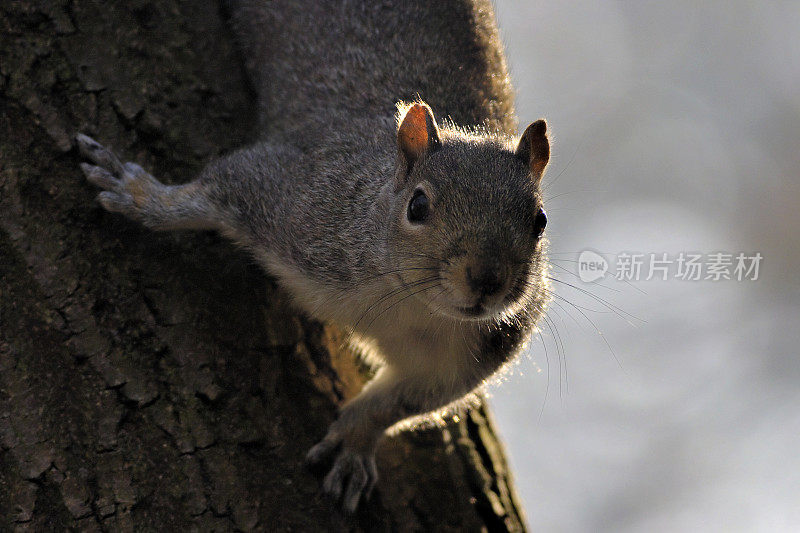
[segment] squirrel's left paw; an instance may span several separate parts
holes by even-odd
[[[313,469],[332,461],[332,465],[323,482],[323,491],[337,502],[341,501],[341,505],[347,512],[352,513],[356,510],[360,501],[369,497],[377,480],[377,470],[374,452],[365,452],[348,447],[336,440],[327,438],[311,448],[306,457],[306,464]]]

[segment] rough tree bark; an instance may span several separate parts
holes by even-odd
[[[300,466],[305,451],[322,436],[338,405],[361,387],[361,377],[337,330],[309,321],[291,310],[284,295],[245,256],[213,234],[155,234],[100,209],[78,169],[71,138],[76,131],[87,132],[170,182],[186,181],[211,157],[245,143],[253,130],[253,105],[232,40],[213,0],[105,2],[81,0],[12,1],[0,5],[0,530],[34,531],[71,529],[120,531],[341,530],[522,530],[523,520],[501,450],[484,406],[444,426],[385,440],[379,451],[380,482],[374,497],[356,517],[343,517],[318,495],[318,481]]]

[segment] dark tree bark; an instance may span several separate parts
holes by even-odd
[[[301,467],[304,452],[323,435],[339,404],[357,391],[363,381],[338,332],[292,312],[285,295],[243,254],[213,234],[155,234],[98,207],[93,188],[83,181],[71,137],[84,131],[171,183],[189,180],[208,159],[245,143],[254,131],[254,108],[232,40],[217,5],[210,0],[105,2],[71,0],[11,1],[0,6],[0,530],[38,531],[71,529],[120,531],[341,530],[521,530],[524,524],[502,452],[484,406],[444,426],[384,440],[379,450],[380,481],[374,498],[353,518],[344,517],[318,495],[319,481]]]

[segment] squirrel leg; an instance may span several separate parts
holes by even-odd
[[[123,163],[114,153],[86,135],[78,134],[76,140],[81,154],[94,164],[82,163],[81,167],[88,181],[104,190],[98,196],[98,200],[106,210],[120,213],[149,227],[156,230],[197,229],[220,229],[220,217],[205,193],[202,182],[196,181],[183,185],[172,186],[163,184],[137,164],[130,162]]]
[[[404,375],[392,367],[386,366],[381,368],[360,394],[343,407],[338,418],[330,427],[324,439],[312,448],[306,456],[307,465],[315,469],[326,464],[333,463],[323,482],[323,490],[337,501],[341,500],[344,509],[350,512],[355,511],[361,499],[369,496],[377,480],[377,470],[375,464],[375,451],[378,441],[386,429],[408,418],[430,412],[443,407],[463,397],[481,382],[472,376],[458,379],[456,369],[448,376],[424,376]]]

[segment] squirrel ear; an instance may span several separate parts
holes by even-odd
[[[440,146],[439,131],[431,110],[427,104],[421,103],[416,103],[407,109],[406,113],[400,118],[397,133],[397,140],[400,153],[407,166],[406,170],[410,170],[416,160],[428,152],[434,150]]]
[[[550,147],[547,132],[547,126],[545,120],[541,119],[529,125],[523,134],[516,150],[516,155],[529,165],[533,177],[536,182],[540,180],[548,163],[550,154]]]

